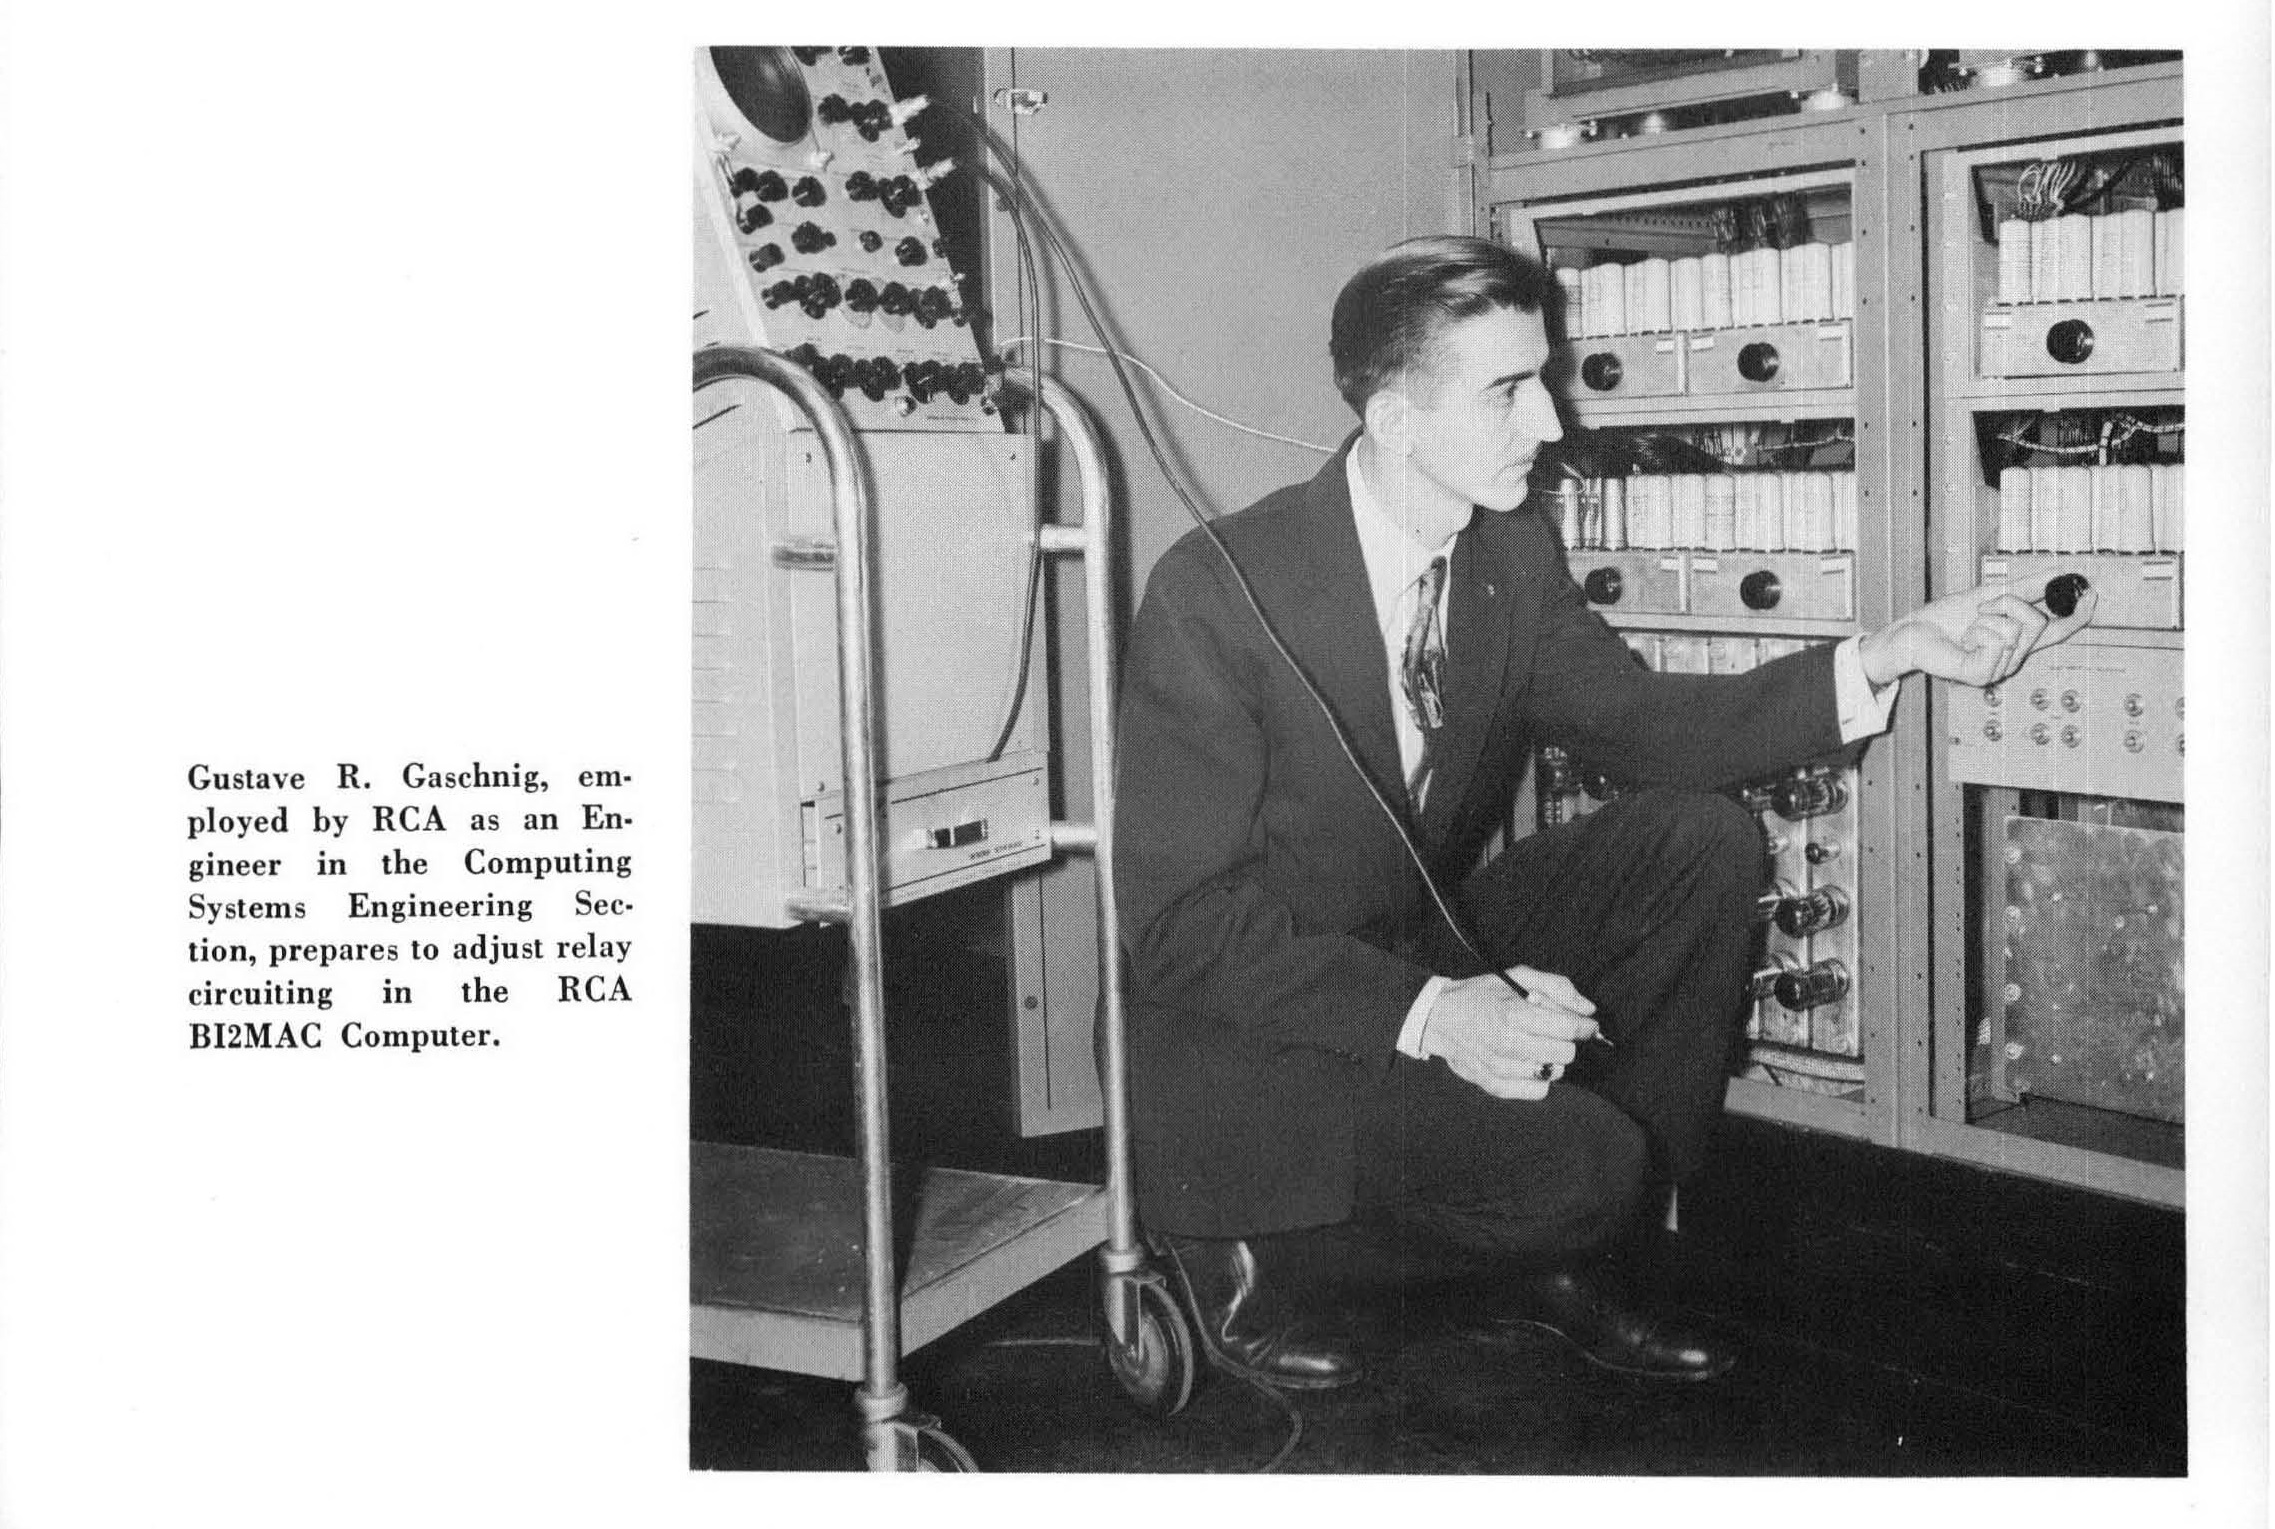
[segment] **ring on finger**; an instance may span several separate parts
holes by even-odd
[[[1544,1082],[1553,1082],[1561,1069],[1554,1063],[1545,1061],[1538,1064],[1535,1071],[1536,1080]]]

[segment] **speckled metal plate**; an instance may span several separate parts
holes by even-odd
[[[2175,1122],[2184,1119],[2183,834],[2089,823],[2015,817],[2005,823],[2005,975],[2001,1061],[2008,1090]]]

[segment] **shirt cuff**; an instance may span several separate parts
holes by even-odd
[[[1450,979],[1443,976],[1433,976],[1425,984],[1410,1007],[1396,1042],[1398,1051],[1417,1060],[1427,1059],[1432,1055],[1424,1045],[1429,1016],[1438,998],[1450,984]]]
[[[1892,708],[1901,688],[1898,682],[1876,687],[1865,677],[1860,654],[1861,637],[1851,637],[1838,644],[1834,657],[1834,681],[1841,742],[1847,744],[1878,735],[1889,728]]]

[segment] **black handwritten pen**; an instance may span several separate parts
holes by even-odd
[[[1494,968],[1494,973],[1519,999],[1529,1001],[1531,996],[1528,990],[1508,975],[1505,970]],[[1582,1043],[1599,1043],[1607,1049],[1616,1049],[1612,1041],[1601,1030],[1600,1025],[1598,1032]]]

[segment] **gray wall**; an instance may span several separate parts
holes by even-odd
[[[1469,181],[1456,159],[1460,56],[1449,51],[989,50],[982,98],[989,123],[1017,154],[1120,346],[1161,371],[1186,397],[1251,426],[1325,445],[1335,445],[1356,423],[1333,389],[1327,355],[1328,316],[1336,290],[1361,262],[1402,237],[1470,227]],[[1048,873],[1040,902],[1012,921],[1022,982],[1039,987],[1045,1013],[1069,1072],[1050,1088],[1052,1118],[1087,1076],[1093,983],[1090,867],[1079,861]],[[1126,577],[1133,601],[1155,559],[1192,521],[1155,469],[1103,357],[1053,350],[1046,368],[1091,407],[1115,457],[1117,504],[1126,519]],[[1138,375],[1143,400],[1172,463],[1205,512],[1227,513],[1319,469],[1321,455],[1237,433],[1174,404]],[[1087,691],[1078,672],[1084,602],[1076,567],[1053,573],[1054,634],[1063,663],[1056,704],[1068,815],[1089,817]],[[990,298],[1001,336],[1015,333],[1017,254],[1008,219],[996,214],[989,225]],[[1046,273],[1045,332],[1091,345],[1097,339],[1061,278]],[[1008,85],[1047,93],[1041,112],[1015,120],[986,96]]]

